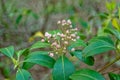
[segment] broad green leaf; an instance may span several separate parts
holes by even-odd
[[[86,58],[82,56],[82,51],[78,50],[77,50],[73,52],[70,52],[80,60],[89,65],[93,65],[94,63],[94,58],[92,56],[86,57]]]
[[[39,53],[33,53],[29,55],[28,55],[26,59],[23,61],[26,62],[36,64],[38,64],[42,66],[49,67],[47,68],[52,68],[54,66],[55,60],[52,58],[50,56]]]
[[[116,38],[120,40],[120,31],[117,30],[112,28],[109,28],[105,29],[105,33],[106,32],[113,34]]]
[[[27,70],[31,68],[35,65],[35,63],[25,62],[24,61],[22,68],[26,70]]]
[[[61,56],[56,62],[54,66],[52,74],[53,74],[53,80],[69,80],[69,76],[75,71],[74,65],[64,56]]]
[[[84,46],[83,47],[87,46],[83,40],[79,39],[78,38],[75,42],[71,43],[71,44],[68,48],[68,50],[72,50],[70,49],[78,47]]]
[[[37,42],[36,43],[32,45],[30,49],[32,50],[33,49],[42,48],[49,47],[51,45],[48,43],[39,41]]]
[[[93,70],[89,69],[83,69],[79,70],[73,73],[70,77],[71,80],[105,80],[103,76],[97,72]]]
[[[22,68],[24,69],[28,69],[32,68],[35,64],[36,63],[24,62]],[[49,54],[48,51],[34,51],[36,52],[31,52],[31,54],[39,54],[48,55]]]
[[[104,52],[111,50],[114,50],[115,49],[114,45],[113,45],[107,41],[102,40],[98,40],[98,41],[91,43],[86,47],[85,48],[82,52],[84,57],[92,56],[103,53]]]
[[[120,80],[120,74],[109,73],[109,76],[110,80]]]
[[[30,73],[27,71],[23,69],[18,69],[17,73],[16,74],[16,80],[33,80],[33,79]]]
[[[0,49],[0,53],[1,52],[8,57],[13,58],[14,52],[14,47],[12,46],[8,46],[10,47],[2,48]]]
[[[112,45],[114,45],[114,43],[111,39],[111,37],[105,36],[100,36],[93,38],[90,40],[89,39],[89,43],[90,43],[102,40],[103,41],[105,41],[111,44]]]

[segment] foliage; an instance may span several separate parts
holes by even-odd
[[[91,39],[83,39],[82,33],[81,33],[79,28],[75,27],[72,23],[70,19],[66,20],[62,20],[57,22],[58,28],[58,30],[49,31],[44,34],[43,36],[41,32],[35,34],[35,36],[39,36],[43,39],[40,39],[42,40],[32,44],[30,47],[16,51],[13,46],[6,47],[4,48],[0,48],[0,52],[4,55],[8,57],[9,57],[14,65],[14,70],[16,70],[16,80],[33,80],[32,76],[28,69],[32,68],[35,64],[42,66],[52,69],[52,74],[51,72],[52,78],[54,80],[105,80],[104,75],[100,74],[114,63],[120,60],[120,26],[119,19],[120,21],[119,9],[116,15],[113,9],[116,9],[116,7],[120,8],[119,6],[118,6],[113,2],[106,2],[106,7],[108,11],[106,14],[102,12],[102,18],[104,17],[103,21],[101,25],[102,29],[98,29],[98,31],[97,35],[91,37]],[[112,50],[116,52],[115,57],[115,59],[111,62],[102,67],[97,71],[98,70],[93,70],[89,68],[82,68],[78,70],[75,67],[74,63],[70,60],[70,56],[72,57],[76,57],[77,59],[90,66],[94,66],[94,59],[95,55],[99,55],[109,51],[111,51]],[[106,73],[109,75],[110,80],[119,80],[120,76],[119,74],[109,73],[110,72]],[[89,22],[88,24],[84,21],[83,20],[79,20],[81,25],[86,28],[89,28]],[[20,14],[17,19],[16,22],[18,25],[23,16]],[[48,8],[49,13],[52,12],[52,6]],[[28,10],[24,13],[30,13],[32,12]],[[100,17],[101,19],[101,14]]]

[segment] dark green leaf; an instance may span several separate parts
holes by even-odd
[[[26,62],[24,62],[22,68],[27,70],[31,68],[35,65],[34,63]]]
[[[50,44],[45,42],[38,41],[37,43],[36,41],[36,43],[32,45],[30,49],[33,50],[31,49],[43,48],[50,46]]]
[[[69,80],[69,76],[75,71],[74,65],[64,56],[61,56],[56,62],[53,69],[53,74],[52,72],[53,76],[53,80]]]
[[[32,68],[35,64],[36,63],[24,62],[23,66],[21,67],[24,69],[28,69]],[[50,54],[46,51],[36,51],[29,54],[42,54],[46,55]]]
[[[107,41],[102,40],[98,40],[98,41],[92,43],[87,46],[82,52],[84,57],[92,56],[98,54],[111,50],[114,50],[115,49],[114,45],[113,45]]]
[[[27,71],[23,69],[18,69],[17,73],[16,74],[16,80],[33,80],[33,79],[30,73]]]
[[[24,49],[22,50],[18,50],[20,51],[16,52],[17,57],[19,58],[22,54],[26,54],[29,53],[28,49]]]
[[[94,63],[94,58],[92,56],[86,57],[86,58],[82,56],[82,51],[78,50],[77,50],[73,52],[70,52],[80,60],[89,65],[93,65]]]
[[[2,48],[0,50],[1,52],[8,57],[13,58],[14,52],[14,47],[12,46],[8,46],[10,47]]]
[[[103,76],[97,72],[93,70],[87,69],[83,69],[79,70],[72,74],[70,77],[71,80],[105,80]]]
[[[19,24],[22,19],[23,16],[21,14],[17,17],[16,22],[16,24]]]
[[[50,56],[39,53],[33,53],[29,55],[28,55],[26,59],[25,58],[25,62],[33,63],[34,64],[38,64],[46,67],[51,68],[54,66],[55,60],[52,58]]]
[[[109,76],[110,80],[120,80],[120,74],[109,73]]]
[[[120,40],[120,31],[117,30],[113,28],[107,28],[106,30],[105,28],[105,32],[113,34],[116,38]]]

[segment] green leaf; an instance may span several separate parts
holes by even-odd
[[[27,70],[31,68],[35,65],[35,63],[25,62],[24,62],[22,66],[23,69]]]
[[[16,52],[16,54],[18,58],[23,54],[26,54],[30,52],[28,50],[30,49],[22,49],[24,50],[20,50]]]
[[[21,14],[17,17],[16,22],[16,24],[19,24],[22,19],[23,15]]]
[[[36,64],[37,64],[50,68],[52,68],[55,62],[56,61],[52,58],[50,56],[39,53],[33,53],[29,55],[28,55],[26,59],[23,61],[26,62]]]
[[[27,70],[31,68],[35,65],[35,63],[25,62],[24,63],[22,67],[23,69],[27,69]],[[36,51],[31,53],[32,54],[41,54],[48,55],[49,54],[48,51]]]
[[[104,41],[105,41],[109,43],[114,46],[114,43],[111,39],[111,37],[105,36],[99,36],[94,38],[93,37],[90,41],[89,39],[89,43],[96,42],[97,41],[101,41],[99,40]]]
[[[36,43],[32,45],[30,49],[33,50],[31,49],[43,48],[50,46],[50,44],[45,42],[38,41],[37,43],[36,41]]]
[[[120,40],[120,31],[117,30],[113,28],[108,28],[104,30],[105,32],[113,34],[116,38]]]
[[[78,47],[83,46],[83,47],[87,46],[85,42],[83,40],[79,39],[78,38],[75,42],[71,43],[71,44],[68,48],[68,50],[72,50],[70,49]]]
[[[54,66],[52,74],[53,74],[53,80],[69,80],[69,76],[75,71],[74,65],[64,56],[61,56],[56,62]]]
[[[116,3],[114,1],[108,2],[107,0],[106,5],[106,7],[110,12],[114,10],[116,7]]]
[[[16,74],[16,80],[33,80],[33,79],[30,73],[27,71],[23,69],[18,69],[17,73]]]
[[[94,58],[92,56],[86,57],[86,58],[82,56],[82,51],[81,50],[77,50],[73,52],[70,52],[80,60],[89,65],[93,65],[94,63]]]
[[[110,80],[120,80],[120,74],[115,74],[111,72],[107,75],[109,75]]]
[[[12,46],[8,46],[10,47],[2,48],[0,50],[1,52],[8,57],[13,58],[14,52],[14,47]]]
[[[83,26],[81,27],[88,28],[88,23],[82,19],[79,19],[79,23]]]
[[[97,54],[101,54],[102,53],[110,50],[114,50],[115,49],[114,45],[108,42],[109,41],[100,40],[102,39],[98,40],[95,42],[91,43],[86,47],[85,48],[82,52],[84,57],[92,56]]]
[[[105,80],[103,76],[97,72],[93,70],[87,69],[83,69],[79,70],[72,74],[70,77],[71,80]]]

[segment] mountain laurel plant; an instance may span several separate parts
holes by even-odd
[[[16,73],[16,80],[33,80],[33,79],[29,71],[28,70],[36,64],[52,69],[52,80],[105,80],[104,76],[100,74],[102,73],[101,72],[108,68],[110,66],[114,63],[120,59],[120,31],[114,28],[113,31],[113,35],[117,37],[113,39],[117,40],[115,41],[113,41],[111,37],[112,37],[112,35],[106,36],[98,36],[94,37],[88,41],[86,42],[83,41],[81,37],[81,34],[78,28],[74,28],[70,20],[61,20],[63,21],[58,21],[58,30],[49,31],[45,33],[44,38],[37,42],[32,45],[31,47],[17,51],[15,51],[13,46],[11,46],[3,48],[0,49],[0,52],[10,58],[14,65],[14,69],[17,70]],[[109,51],[112,50],[116,51],[116,59],[111,62],[107,64],[98,70],[95,70],[87,68],[76,69],[74,64],[73,63],[70,59],[70,55],[72,57],[74,56],[80,60],[81,61],[90,66],[93,66],[94,64],[94,56],[105,52]],[[108,72],[108,74],[110,78],[110,80],[120,80],[120,76],[119,74],[115,74],[111,72]],[[46,48],[41,51],[40,51],[39,48]],[[118,36],[115,35],[117,34]]]

